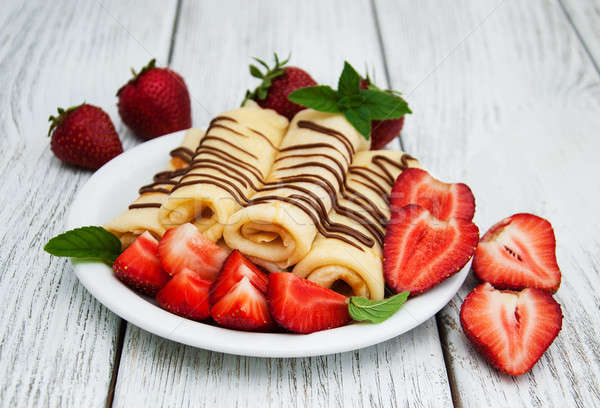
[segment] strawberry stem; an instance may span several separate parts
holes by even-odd
[[[275,64],[272,68],[264,61],[256,57],[252,58],[267,70],[264,74],[257,66],[250,64],[250,74],[254,77],[262,80],[261,84],[256,88],[253,91],[247,90],[244,99],[241,104],[242,107],[248,99],[256,100],[262,100],[266,99],[269,89],[272,84],[273,80],[281,76],[285,73],[284,67],[288,62],[291,56],[291,53],[285,60],[280,61],[277,53],[274,53]]]
[[[147,72],[155,68],[156,68],[156,58],[152,58],[147,65],[143,67],[139,73],[136,73],[135,69],[132,66],[130,69],[133,76],[126,84],[119,88],[116,94],[118,97],[121,92],[127,85],[132,84],[136,82]]]
[[[54,129],[60,126],[65,119],[69,114],[85,104],[85,101],[80,104],[67,108],[66,110],[60,107],[57,108],[58,115],[56,117],[51,115],[48,120],[51,124],[47,136],[49,137]]]

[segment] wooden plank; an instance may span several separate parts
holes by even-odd
[[[483,232],[496,221],[516,212],[532,212],[548,218],[554,225],[558,243],[557,253],[563,276],[563,284],[556,296],[565,314],[562,333],[530,373],[514,378],[501,374],[485,362],[466,340],[460,327],[459,312],[462,300],[477,283],[471,278],[440,316],[455,403],[462,406],[597,406],[600,400],[599,307],[600,270],[597,205],[600,195],[599,171],[600,129],[600,79],[558,3],[545,1],[501,2],[491,1],[422,2],[416,7],[410,2],[378,2],[377,6],[394,89],[404,90],[415,113],[408,121],[404,141],[408,150],[422,159],[422,164],[441,179],[466,181],[475,192],[477,203],[476,222]]]
[[[354,352],[323,357],[299,359],[263,359],[232,356],[195,349],[158,338],[130,325],[126,334],[115,397],[115,406],[159,405],[164,406],[364,406],[450,406],[451,400],[436,325],[433,319],[409,333],[377,346]],[[327,2],[258,2],[248,6],[243,1],[223,1],[218,4],[191,2],[183,2],[172,66],[184,76],[194,100],[193,111],[195,125],[205,125],[213,115],[236,106],[241,102],[246,88],[255,84],[246,70],[252,56],[269,58],[273,49],[284,55],[289,51],[293,52],[292,64],[307,68],[318,81],[335,85],[345,58],[361,69],[366,62],[373,66],[376,77],[385,81],[383,65],[369,3],[365,1],[348,3],[343,1]]]
[[[4,374],[0,386],[1,406],[34,406],[79,407],[102,406],[106,401],[113,368],[120,319],[102,306],[78,283],[68,261],[50,256],[41,250],[46,240],[64,230],[64,219],[74,195],[91,173],[63,165],[50,152],[46,135],[48,130],[47,117],[55,112],[57,106],[69,107],[84,100],[106,108],[115,123],[119,124],[115,104],[115,91],[127,78],[129,65],[139,66],[150,58],[147,51],[164,59],[167,55],[175,4],[158,1],[123,4],[119,1],[92,1],[75,3],[63,0],[50,2],[32,1],[3,4],[0,20],[4,32],[0,44],[0,74],[4,88],[0,96],[0,178],[3,182],[4,198],[0,207],[0,260],[0,310],[0,371]],[[147,11],[144,20],[139,20],[136,11],[142,3]],[[127,146],[136,142],[118,126]],[[134,38],[143,39],[142,46]]]
[[[591,57],[596,67],[596,70],[600,72],[600,0],[579,1],[569,0],[559,0],[567,17],[570,21]]]

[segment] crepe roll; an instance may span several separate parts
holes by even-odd
[[[332,209],[329,214],[329,219],[333,222],[344,225],[348,228],[348,233],[344,235],[346,241],[319,234],[315,240],[310,251],[294,268],[292,272],[325,287],[332,288],[348,296],[362,296],[375,300],[383,299],[385,285],[382,267],[382,247],[386,224],[390,217],[389,198],[395,179],[405,167],[419,167],[418,162],[410,156],[399,151],[383,150],[360,152],[356,154],[348,173],[345,197],[340,199],[338,209]],[[371,245],[358,241],[356,238],[358,231],[371,239]]]
[[[296,114],[284,138],[270,174],[263,188],[257,192],[247,206],[234,213],[229,219],[224,231],[224,238],[227,244],[249,256],[263,260],[284,269],[296,263],[308,253],[318,232],[326,235],[338,233],[324,219],[331,209],[345,181],[347,171],[356,152],[369,149],[370,143],[340,114],[329,114],[307,109]]]
[[[184,168],[191,162],[196,148],[205,133],[200,129],[189,129],[184,135],[183,140],[179,147],[170,152],[171,159],[165,171],[158,173],[154,176],[153,183],[141,187],[139,191],[139,197],[132,203],[127,210],[106,224],[105,229],[117,236],[121,241],[123,248],[129,246],[143,231],[148,231],[157,238],[161,238],[166,230],[160,223],[158,218],[159,208],[166,200],[169,193],[180,177]]]
[[[198,146],[189,167],[160,209],[159,216],[161,225],[165,229],[188,222],[192,223],[209,239],[216,242],[222,237],[223,228],[231,215],[245,204],[263,184],[271,168],[281,142],[289,123],[287,119],[272,110],[262,108],[252,101],[248,101],[244,107],[221,114],[212,120],[204,138]]]

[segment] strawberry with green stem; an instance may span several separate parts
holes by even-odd
[[[84,103],[67,109],[58,108],[58,116],[49,116],[51,124],[48,134],[51,138],[51,149],[55,156],[64,162],[90,169],[97,169],[116,156],[123,152],[122,145],[114,126],[108,114],[99,107]]]
[[[250,73],[254,77],[262,80],[261,84],[252,91],[247,91],[242,105],[248,100],[254,100],[262,107],[266,109],[272,109],[291,120],[297,112],[305,108],[288,100],[288,95],[292,92],[298,89],[317,85],[313,78],[305,71],[300,68],[290,66],[286,66],[290,57],[280,62],[278,55],[274,52],[274,57],[275,63],[274,67],[269,67],[267,63],[260,59],[253,58],[267,70],[263,73],[256,65],[250,65]]]

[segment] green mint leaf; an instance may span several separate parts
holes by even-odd
[[[329,86],[319,85],[321,86],[316,86],[297,89],[288,95],[289,100],[295,103],[321,112],[334,113],[339,113],[341,112],[338,106],[338,93]]]
[[[116,236],[101,227],[95,226],[88,226],[71,230],[61,234],[49,240],[44,247],[45,251],[55,256],[99,260],[112,264],[121,252],[121,242]]]
[[[356,297],[356,296],[349,298],[348,304],[350,316],[357,321],[368,321],[372,323],[381,323],[396,313],[405,302],[409,295],[409,291],[405,291],[388,298],[377,301],[373,301],[363,297]]]
[[[346,118],[359,133],[364,136],[367,141],[370,137],[371,127],[371,118],[369,110],[363,106],[359,106],[361,107],[348,109],[343,111],[343,113]]]
[[[371,89],[367,90],[361,90],[360,95],[364,97],[363,106],[368,109],[373,120],[382,120],[399,118],[405,114],[412,113],[406,101],[400,97],[387,92]]]
[[[340,96],[355,95],[359,94],[360,88],[360,76],[352,66],[348,62],[344,62],[344,67],[339,79],[338,84],[338,92]]]
[[[252,64],[249,66],[251,75],[256,78],[261,79],[263,78],[263,75],[259,68]]]

